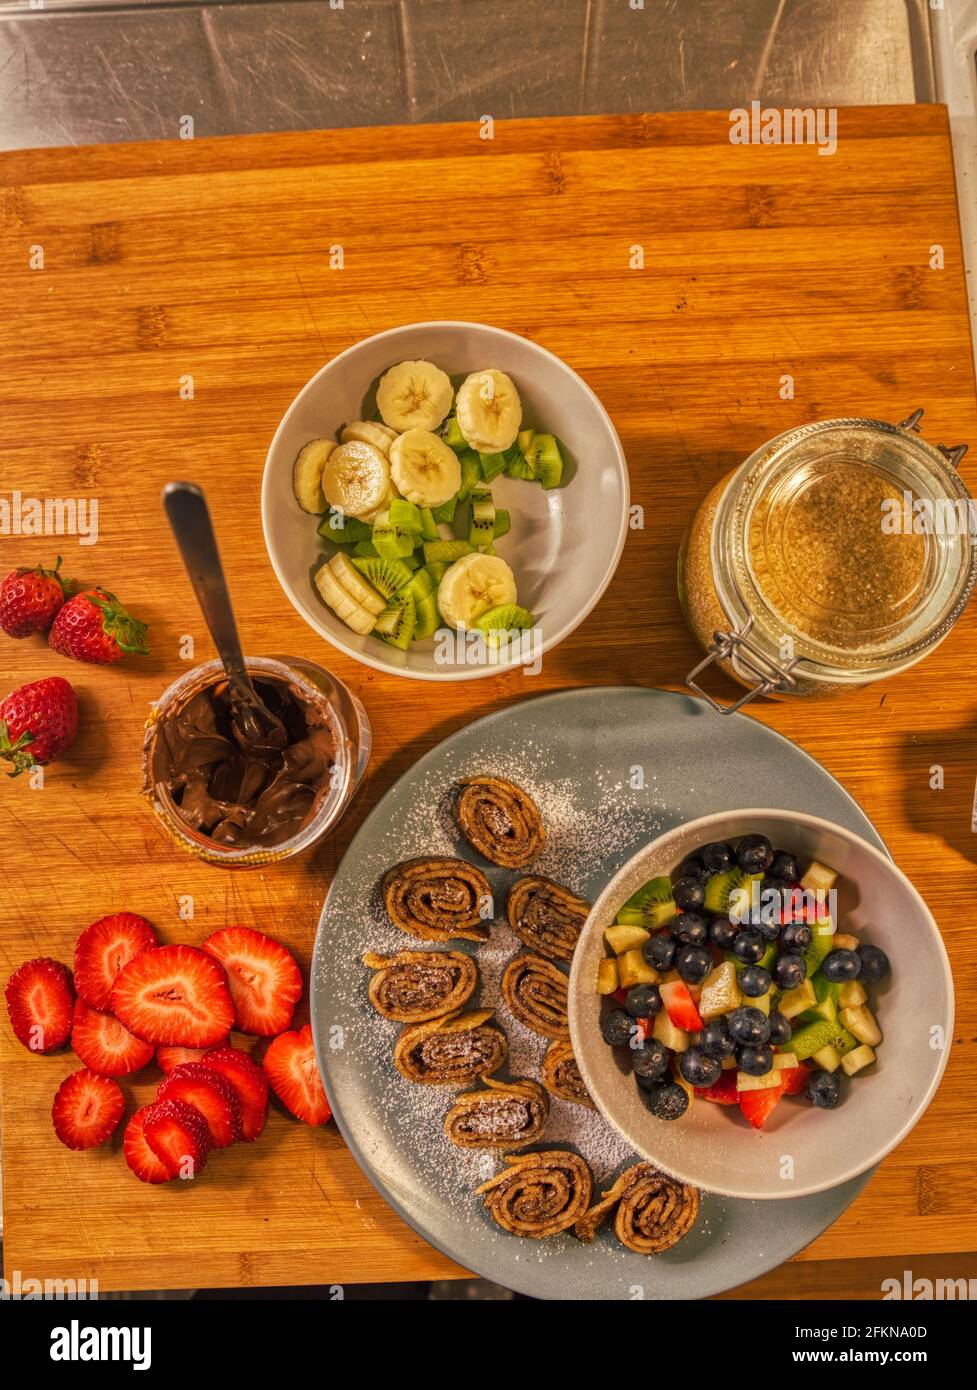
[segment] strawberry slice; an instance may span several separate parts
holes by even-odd
[[[79,995],[92,1008],[107,1012],[111,1007],[111,991],[118,973],[127,962],[140,953],[159,945],[156,935],[146,918],[127,912],[120,912],[100,919],[87,928],[77,940],[74,958],[75,987]]]
[[[213,934],[202,943],[202,948],[217,959],[224,967],[235,1008],[236,1021],[234,1026],[238,1031],[261,1036],[274,1036],[290,1028],[295,1007],[302,994],[302,978],[298,964],[288,950],[277,941],[253,929],[238,926],[225,928]]]
[[[87,1069],[81,1069],[71,1074],[64,1080],[56,1093],[52,1107],[52,1119],[55,1131],[62,1143],[74,1150],[82,1150],[98,1146],[109,1138],[121,1120],[125,1104],[123,1094],[116,1081]]]
[[[183,945],[169,945],[142,952],[122,967],[112,989],[112,1010],[128,1029],[149,1042],[192,1047],[209,1047],[217,1044],[226,1036],[234,1020],[234,1010],[224,970],[212,957],[200,949]]]
[[[799,1094],[803,1091],[808,1077],[813,1069],[801,1063],[795,1067],[785,1069],[780,1073],[784,1084],[782,1094],[786,1096],[791,1096]]]
[[[133,1034],[113,1015],[90,1008],[81,997],[75,1003],[71,1040],[71,1045],[82,1062],[91,1070],[102,1075],[115,1076],[127,1075],[143,1068],[152,1060],[155,1052],[154,1046]]]
[[[170,1098],[156,1101],[145,1109],[142,1122],[144,1139],[152,1152],[160,1161],[171,1178],[192,1179],[203,1171],[211,1145],[209,1130],[206,1119],[195,1107],[179,1099]]]
[[[144,1106],[132,1115],[125,1129],[123,1145],[125,1159],[129,1167],[142,1182],[157,1184],[170,1181],[170,1174],[167,1168],[150,1147],[145,1137],[144,1130],[145,1118],[151,1107]]]
[[[321,1125],[331,1118],[331,1110],[319,1073],[314,1051],[311,1026],[307,1023],[301,1030],[283,1033],[274,1039],[265,1053],[263,1067],[271,1087],[282,1102],[298,1119],[310,1125]]]
[[[740,1095],[736,1087],[736,1068],[731,1068],[721,1072],[719,1079],[709,1087],[696,1089],[696,1094],[703,1099],[725,1105],[738,1105]]]
[[[36,958],[21,965],[9,978],[5,992],[8,1011],[12,1028],[19,1041],[30,1050],[37,1053],[49,1053],[64,1045],[70,1035],[74,994],[70,972],[64,965],[49,958]]]
[[[228,1046],[223,1046],[206,1052],[204,1064],[221,1074],[235,1090],[240,1104],[243,1141],[250,1142],[257,1140],[266,1123],[268,1106],[268,1081],[263,1070],[244,1051]]]
[[[750,1124],[757,1129],[762,1128],[768,1117],[779,1101],[784,1092],[784,1084],[781,1080],[780,1085],[761,1089],[739,1092],[739,1103],[741,1111]]]
[[[661,984],[659,988],[662,1001],[671,1021],[676,1026],[690,1032],[702,1031],[703,1023],[686,983],[680,980]]]
[[[242,1137],[241,1106],[236,1092],[230,1082],[218,1071],[200,1062],[180,1064],[160,1085],[157,1092],[157,1100],[178,1099],[196,1107],[207,1121],[211,1143],[214,1148],[224,1148]]]
[[[156,1050],[156,1060],[161,1069],[168,1075],[179,1065],[186,1063],[202,1061],[209,1049],[161,1045]],[[224,1047],[229,1046],[229,1038],[225,1038],[217,1046]]]

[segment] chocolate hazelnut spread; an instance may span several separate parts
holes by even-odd
[[[336,747],[326,707],[314,704],[284,681],[269,677],[253,681],[259,696],[284,725],[287,740],[282,748],[269,739],[259,744],[249,741],[236,720],[226,681],[220,680],[191,695],[184,704],[162,713],[155,728],[150,761],[151,777],[158,790],[165,788],[181,821],[219,844],[235,847],[276,846],[292,838],[312,815],[321,792],[327,790]]]

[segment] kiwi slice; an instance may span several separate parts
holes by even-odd
[[[474,547],[491,545],[494,538],[496,510],[490,491],[473,491],[470,502],[469,543]]]
[[[545,490],[561,486],[564,465],[557,440],[552,434],[535,434],[525,455],[526,463],[532,467],[534,477],[538,478]]]
[[[452,413],[445,423],[442,433],[443,441],[454,451],[460,454],[468,449],[468,445],[459,427],[456,416]]]
[[[424,565],[424,569],[429,573],[434,581],[435,588],[439,585],[442,578],[448,567],[448,563],[441,561],[430,561]]]
[[[790,1040],[782,1045],[783,1050],[791,1052],[802,1062],[826,1046],[832,1046],[842,1058],[858,1045],[858,1040],[836,1021],[822,1020],[807,1024],[794,1032]]]
[[[415,603],[419,604],[420,600],[434,593],[437,587],[437,582],[427,567],[421,567],[410,577],[403,591],[414,599]]]
[[[482,475],[479,460],[479,454],[469,449],[460,455],[459,459],[461,470],[461,483],[457,496],[457,500],[462,501],[467,500],[473,489],[481,480]]]
[[[323,518],[318,527],[318,534],[325,539],[330,540],[338,544],[352,544],[362,541],[370,541],[372,533],[370,526],[357,518],[346,516],[343,512],[331,509]]]
[[[421,562],[415,551],[409,555],[402,557],[400,562],[413,572],[417,570],[421,567]]]
[[[415,533],[423,533],[423,520],[421,511],[417,505],[405,498],[394,498],[389,502],[388,514],[390,526],[399,531]]]
[[[399,559],[364,558],[354,558],[352,562],[370,584],[379,591],[384,598],[389,600],[395,593],[411,581],[411,570]]]
[[[727,913],[732,893],[743,886],[745,879],[743,872],[735,866],[729,870],[711,875],[707,879],[704,892],[704,908],[710,912],[722,915]]]
[[[507,462],[505,453],[479,453],[478,456],[482,479],[486,482],[490,482],[506,470]]]
[[[434,591],[416,600],[416,624],[414,634],[414,641],[421,640],[433,636],[438,627],[440,618]]]
[[[442,523],[449,524],[453,523],[459,499],[457,495],[447,502],[439,506],[432,509],[432,515],[435,523]]]
[[[443,561],[449,564],[464,556],[473,552],[474,547],[464,540],[441,540],[433,542],[425,542],[423,547],[425,562]]]
[[[438,531],[437,524],[432,509],[428,507],[420,507],[421,531],[422,536],[425,541],[435,541],[441,538]]]
[[[616,920],[620,923],[643,925],[647,928],[656,929],[665,925],[677,915],[678,910],[673,898],[671,878],[667,876],[659,876],[650,880],[632,895],[618,912]]]
[[[394,647],[404,650],[408,647],[415,633],[417,618],[415,603],[409,594],[395,594],[386,607],[377,618],[374,632]]]
[[[475,627],[486,633],[488,641],[495,645],[500,645],[510,632],[532,628],[534,621],[533,615],[527,610],[516,604],[506,604],[489,610],[476,620]]]

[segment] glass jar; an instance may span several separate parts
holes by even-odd
[[[332,765],[301,826],[287,839],[271,846],[224,845],[188,823],[167,787],[154,779],[154,758],[160,721],[184,708],[198,693],[222,683],[226,677],[220,660],[213,660],[189,670],[170,685],[153,705],[146,727],[143,755],[144,794],[177,845],[205,861],[226,868],[257,867],[292,857],[316,844],[335,827],[353,798],[368,763],[372,742],[369,720],[359,699],[328,670],[302,657],[246,658],[245,665],[253,681],[278,683],[290,689],[298,699],[319,712],[332,737]]]
[[[687,685],[722,713],[733,712],[758,695],[815,697],[833,694],[903,671],[937,647],[965,608],[977,578],[974,504],[956,469],[968,446],[932,446],[919,437],[920,409],[898,425],[865,419],[835,419],[790,429],[762,446],[711,490],[699,507],[683,542],[679,562],[679,595],[688,624],[707,655],[687,676]],[[735,704],[724,706],[701,687],[697,677],[714,662],[748,690]]]

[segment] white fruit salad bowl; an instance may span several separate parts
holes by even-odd
[[[262,525],[271,564],[290,602],[314,630],[350,657],[376,669],[424,680],[470,680],[521,664],[535,670],[545,653],[570,634],[593,609],[615,573],[628,528],[629,482],[624,454],[614,426],[597,396],[571,368],[545,348],[510,332],[482,324],[447,321],[405,325],[370,337],[334,357],[298,392],[273,437],[266,460],[262,491]]]

